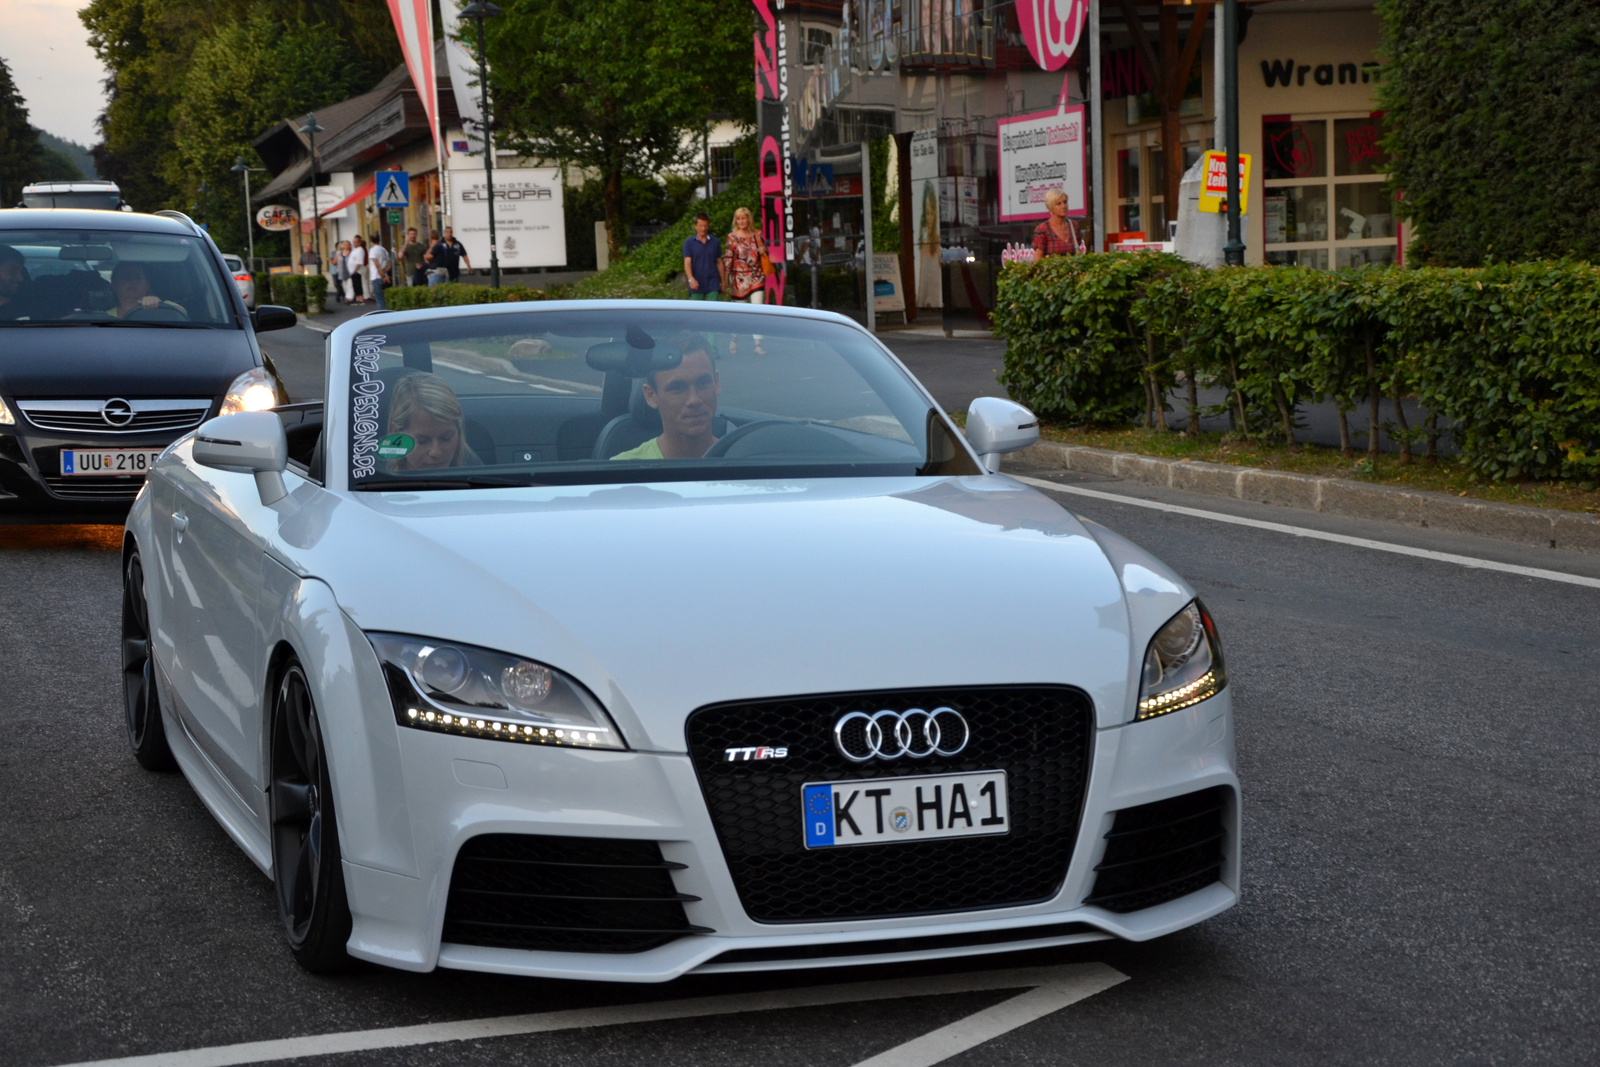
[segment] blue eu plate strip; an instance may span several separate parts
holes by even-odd
[[[63,452],[63,474],[74,474],[74,465],[75,453],[69,450]]]
[[[834,827],[832,793],[830,785],[808,785],[803,788],[803,810],[805,822],[805,843],[807,847],[830,846],[834,844]]]

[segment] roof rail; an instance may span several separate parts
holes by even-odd
[[[204,231],[188,216],[181,212],[171,209],[162,209],[152,213],[157,216],[173,219],[184,223],[197,235],[201,235]]]

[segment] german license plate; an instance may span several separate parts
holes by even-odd
[[[812,848],[878,844],[1009,833],[1006,772],[1002,771],[981,772],[805,784],[801,789],[805,847]]]
[[[144,475],[153,467],[162,450],[62,450],[61,455],[61,475]]]

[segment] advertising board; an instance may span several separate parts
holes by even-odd
[[[495,225],[499,265],[503,268],[564,265],[567,261],[561,177],[558,168],[497,168],[494,174]],[[487,180],[483,170],[451,169],[448,176],[454,233],[464,244],[473,267],[487,270],[490,260]]]
[[[1000,220],[1004,222],[1047,219],[1045,196],[1054,187],[1066,192],[1070,217],[1087,217],[1087,206],[1085,106],[1073,105],[1046,112],[998,120],[997,127],[999,146],[999,182]]]

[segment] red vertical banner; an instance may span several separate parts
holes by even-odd
[[[777,270],[766,279],[767,303],[783,304],[787,265],[793,253],[792,160],[788,108],[786,38],[781,16],[785,0],[752,0],[758,19],[754,40],[754,78],[757,107],[758,171],[760,186],[760,226],[768,256]]]
[[[409,74],[428,119],[438,158],[442,161],[448,155],[440,135],[431,0],[387,0]],[[455,0],[443,0],[447,5]]]

